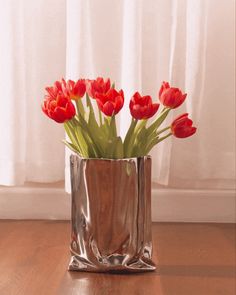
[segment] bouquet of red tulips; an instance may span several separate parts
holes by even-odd
[[[170,126],[160,128],[171,109],[175,109],[185,101],[187,94],[183,94],[181,90],[170,86],[168,82],[163,82],[159,92],[159,100],[163,107],[153,122],[149,123],[149,119],[155,115],[160,107],[160,103],[153,103],[152,99],[149,95],[143,96],[138,92],[133,95],[130,100],[129,106],[132,119],[124,140],[117,134],[116,121],[116,116],[120,111],[124,104],[124,94],[123,90],[116,90],[114,84],[111,85],[110,79],[104,79],[99,77],[95,80],[81,79],[76,82],[70,80],[66,82],[63,78],[61,82],[56,81],[53,86],[45,88],[47,92],[42,107],[43,112],[50,118],[59,123],[64,123],[64,127],[70,141],[64,140],[64,143],[73,151],[86,158],[102,158],[117,159],[135,157],[141,157],[147,155],[154,146],[162,141],[172,135],[179,138],[184,138],[193,135],[196,131],[196,127],[193,127],[193,123],[186,113],[179,116],[174,120]],[[97,102],[98,111],[95,113],[91,99]],[[81,103],[84,96],[86,97],[86,103]]]

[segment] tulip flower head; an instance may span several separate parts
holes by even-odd
[[[179,116],[172,122],[171,127],[171,131],[174,136],[178,138],[183,138],[188,137],[192,135],[196,132],[197,128],[192,126],[193,125],[193,121],[192,120],[188,118],[188,113],[186,113]]]
[[[64,93],[65,88],[66,84],[65,80],[63,78],[61,83],[60,81],[55,81],[53,86],[49,86],[44,89],[48,92],[48,96],[49,94],[50,98],[52,98],[56,99],[57,95],[60,93]]]
[[[113,88],[112,88],[108,90],[108,92],[102,94],[97,92],[96,94],[96,98],[99,109],[107,116],[111,116],[116,114],[122,109],[124,102],[124,95],[123,90],[120,90],[119,92]]]
[[[130,101],[130,105],[129,106],[132,117],[138,120],[151,118],[157,111],[159,107],[159,104],[157,103],[153,103],[152,100],[151,96],[147,95],[148,96],[141,96],[137,91],[133,96]]]
[[[86,84],[85,79],[80,79],[76,82],[72,81],[73,80],[68,80],[68,81],[65,86],[67,94],[69,95],[70,99],[75,100],[81,99],[84,95],[86,91]]]
[[[45,114],[50,118],[59,123],[63,123],[71,119],[75,116],[76,112],[75,108],[69,97],[67,97],[63,91],[63,87],[61,83],[57,81],[56,81],[52,87],[46,87],[46,91],[49,93],[45,96],[45,98],[42,105],[42,109]]]
[[[129,107],[132,119],[124,139],[118,134],[115,115],[119,113],[124,104],[124,94],[122,89],[119,91],[115,89],[114,83],[111,87],[110,78],[106,79],[99,77],[93,80],[87,79],[80,79],[76,81],[68,80],[56,81],[52,86],[46,87],[47,93],[42,104],[42,110],[48,117],[59,123],[63,123],[68,138],[62,141],[73,151],[86,158],[106,158],[117,159],[147,156],[153,147],[164,140],[173,135],[179,138],[184,138],[193,135],[196,131],[196,127],[193,127],[193,123],[186,113],[176,118],[170,126],[161,126],[171,110],[176,108],[184,102],[187,94],[183,94],[179,88],[170,87],[169,82],[163,82],[159,92],[159,98],[161,103],[165,106],[152,122],[147,121],[158,112],[160,104],[153,101],[151,96],[147,95],[142,96],[139,92],[135,92],[129,103]],[[94,109],[94,105],[90,98],[96,100],[98,113]],[[82,98],[86,95],[86,103],[83,103]]]
[[[91,80],[87,79],[86,82],[86,86],[88,95],[92,98],[96,98],[96,95],[99,94],[106,94],[111,87],[110,79],[108,78],[106,79],[99,77],[95,80]]]
[[[167,82],[163,82],[159,92],[159,99],[162,104],[166,107],[173,109],[177,108],[178,107],[184,102],[187,95],[188,94],[183,94],[181,90],[178,88],[170,87],[169,83]]]

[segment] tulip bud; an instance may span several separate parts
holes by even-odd
[[[178,138],[183,138],[188,137],[192,135],[196,132],[197,128],[192,126],[193,124],[192,120],[188,118],[188,114],[186,113],[179,116],[172,122],[171,127],[171,131],[174,136]]]
[[[179,107],[184,101],[187,95],[188,94],[182,94],[181,90],[178,88],[170,87],[169,83],[167,82],[163,82],[159,92],[159,99],[162,104],[166,107],[173,109]]]

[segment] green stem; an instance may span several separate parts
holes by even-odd
[[[137,126],[135,130],[137,133],[137,131],[142,129],[142,128],[146,126],[147,122],[147,120],[145,119],[141,120],[139,120]]]
[[[165,107],[164,107],[161,112],[162,113],[169,108]]]
[[[162,129],[155,134],[158,135],[162,133],[171,128],[171,126],[169,126],[167,127]]]
[[[149,134],[152,134],[154,131],[158,129],[158,128],[163,122],[166,118],[170,110],[169,108],[164,108],[164,109],[160,114],[156,120],[148,127],[148,130]]]
[[[77,114],[79,114],[79,113],[84,117],[85,112],[83,104],[81,100],[82,99],[77,99],[76,102]]]
[[[102,114],[100,109],[98,107],[99,121],[101,127],[103,123],[102,118]]]
[[[171,132],[166,135],[158,139],[157,143],[159,143],[167,138],[173,134]]]
[[[150,150],[151,151],[153,147],[165,139],[172,135],[172,133],[171,133],[167,134],[168,135],[162,137],[162,138],[154,140],[147,148],[145,151],[145,154],[149,154]]]

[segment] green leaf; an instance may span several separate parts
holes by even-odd
[[[76,153],[81,155],[82,156],[78,150],[76,146],[69,142],[65,140],[62,140],[63,143],[71,150]]]
[[[102,113],[100,109],[98,108],[99,119],[100,127],[100,129],[103,123],[102,117]]]
[[[73,145],[76,149],[79,154],[84,157],[97,157],[97,154],[95,150],[94,152],[94,148],[93,144],[87,134],[83,129],[80,123],[76,119],[72,119],[72,120],[66,122],[65,127],[65,129]]]
[[[110,132],[111,137],[117,137],[117,135],[116,122],[115,115],[112,115],[110,122],[110,126],[109,126],[111,133]]]
[[[147,120],[141,120],[143,121],[139,121],[132,134],[130,140],[128,147],[127,147],[125,156],[128,157],[136,157],[139,152],[140,154],[143,148],[142,145],[147,143],[147,139],[145,139],[146,130],[147,130],[145,126],[146,126]]]
[[[153,123],[152,125],[148,127],[148,133],[151,134],[157,130],[166,118],[168,114],[171,109],[167,108],[163,110],[158,117]]]
[[[128,150],[129,152],[129,147],[132,141],[135,136],[134,131],[136,126],[138,122],[138,120],[136,120],[132,119],[130,126],[125,137],[124,144],[124,155],[125,157],[129,157]]]
[[[145,150],[146,152],[146,147],[148,144],[149,139],[148,136],[148,129],[144,126],[139,132],[137,135],[135,143],[135,147],[134,151],[135,153],[134,156],[132,152],[131,150],[131,155],[132,157],[135,156],[135,157],[144,156],[146,155]]]
[[[88,127],[90,134],[90,138],[92,135],[93,140],[96,144],[99,151],[101,155],[104,154],[105,146],[106,148],[106,143],[104,140],[105,134],[102,127],[98,125],[95,115],[94,111],[93,106],[90,99],[88,95],[86,95],[86,99],[88,108],[89,108]],[[101,113],[100,114],[101,116]]]
[[[119,159],[124,157],[123,147],[123,143],[121,137],[118,137],[110,139],[109,138],[107,146],[106,155],[105,157],[111,159]]]
[[[79,121],[77,116],[71,120],[67,122],[70,127],[71,132],[73,132],[73,135],[76,141],[80,148],[80,154],[84,157],[95,157],[95,155],[94,148],[92,143],[89,139],[87,134],[82,127]]]
[[[94,158],[98,157],[98,155],[93,144],[93,143],[90,138],[86,132],[82,131],[84,143],[84,147],[85,145],[86,147],[87,154],[89,158]],[[81,126],[80,129],[82,130]]]
[[[105,137],[107,138],[109,136],[109,132],[110,128],[109,129],[110,123],[110,122],[108,118],[106,117],[104,117],[104,122],[102,126],[102,131]]]
[[[124,151],[123,146],[124,148],[123,143],[121,137],[117,137],[114,143],[115,145],[115,151],[114,158],[117,159],[122,159],[124,156]]]
[[[80,144],[80,146],[83,157],[88,157],[90,156],[89,152],[89,148],[91,144],[86,138],[87,136],[85,132],[84,133],[83,129],[78,125],[74,127],[75,129],[75,135],[77,139]]]
[[[77,140],[76,136],[75,136],[73,127],[71,125],[70,121],[68,121],[64,123],[64,128],[66,132],[74,147],[76,147],[76,149],[80,154],[82,153],[80,145],[78,141]]]
[[[95,157],[101,157],[102,155],[102,151],[98,143],[95,138],[95,135],[96,131],[90,130],[91,126],[89,127],[88,123],[87,123],[83,117],[79,114],[78,118],[76,118],[76,119],[78,123],[82,129],[84,133],[85,135],[86,133],[86,137],[83,138],[87,139],[90,142],[93,147],[93,149],[95,153]]]

